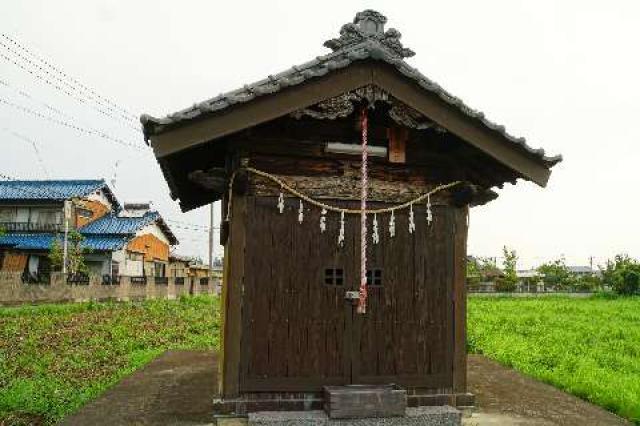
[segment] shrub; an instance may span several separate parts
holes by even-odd
[[[602,271],[602,279],[604,284],[611,287],[616,294],[627,295],[637,294],[640,289],[640,263],[626,255],[616,255],[613,260],[608,260],[606,266]]]
[[[602,289],[602,279],[595,275],[587,275],[585,276],[574,276],[569,282],[570,287],[577,291],[596,291]]]
[[[564,258],[560,258],[546,263],[537,268],[538,272],[542,275],[545,285],[553,287],[557,289],[568,289],[575,280],[565,263]]]
[[[511,292],[515,291],[518,280],[516,270],[516,268],[518,257],[515,250],[509,249],[505,246],[503,246],[503,276],[496,279],[496,290],[499,292]]]
[[[495,287],[497,292],[511,292],[515,291],[517,283],[517,279],[515,277],[507,276],[496,278]]]

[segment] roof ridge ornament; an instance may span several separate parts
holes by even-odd
[[[340,31],[340,37],[327,40],[323,45],[335,51],[344,50],[361,44],[368,49],[372,48],[371,41],[384,46],[394,56],[401,58],[407,58],[415,55],[415,52],[403,46],[400,40],[401,34],[398,30],[391,28],[384,32],[384,26],[387,21],[387,17],[374,10],[368,9],[356,14],[353,23],[344,24]]]

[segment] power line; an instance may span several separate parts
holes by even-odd
[[[16,87],[9,83],[5,80],[0,79],[0,85],[10,88],[20,95],[32,101],[36,101],[30,94],[23,90]],[[52,106],[44,102],[39,101],[44,107],[58,114],[67,118],[72,118],[67,114]]]
[[[0,103],[10,106],[23,112],[74,130],[86,135],[96,136],[115,143],[142,151],[149,152],[143,145],[126,141],[120,138],[114,137],[102,131],[90,128],[82,127],[72,123],[39,113],[39,112],[15,103],[9,101],[3,98],[0,98]]]
[[[50,178],[50,173],[46,167],[42,157],[39,150],[38,145],[35,141],[19,133],[9,129],[3,126],[4,131],[12,135],[16,138],[28,143],[33,147],[37,159],[43,172],[47,178]]]
[[[209,230],[209,226],[200,224],[182,221],[169,219],[165,219],[169,222],[180,225],[184,225],[186,226],[200,228],[208,231]],[[214,227],[214,229],[219,229],[219,227]]]
[[[137,121],[137,116],[129,111],[125,108],[121,107],[114,102],[103,96],[102,96],[89,86],[85,85],[62,70],[41,57],[28,48],[21,44],[11,37],[5,34],[1,34],[4,38],[17,47],[31,56],[37,59],[44,64],[83,89],[89,92],[102,101],[112,106],[128,116],[129,116],[132,121]]]
[[[26,91],[18,88],[14,86],[5,80],[0,79],[0,85],[2,85],[13,90],[21,96],[34,102],[37,102],[47,109],[59,115],[71,120],[76,120],[74,117],[43,101],[38,100]],[[137,133],[141,132],[139,129],[126,123],[121,123]]]
[[[174,228],[179,229],[196,232],[203,233],[207,233],[211,230],[208,228],[197,228],[179,225],[173,224],[172,222],[171,227]],[[215,227],[213,228],[214,232],[218,232],[219,231],[219,227]]]
[[[11,63],[45,83],[75,100],[85,105],[110,118],[118,120],[125,120],[124,124],[138,132],[140,130],[130,124],[137,121],[130,117],[126,117],[105,105],[101,104],[89,97],[89,100],[118,114],[114,115],[109,112],[102,109],[97,106],[87,103],[87,99],[83,99],[75,94],[64,88],[58,84],[32,70],[28,69],[23,65],[5,54],[0,52],[0,56]],[[77,88],[25,57],[11,48],[0,40],[0,45],[10,52],[35,68],[66,85],[72,90],[76,91],[83,95]]]
[[[25,62],[55,79],[64,84],[71,89],[78,92],[82,95],[83,90],[79,89],[73,85],[29,59],[0,40],[0,46],[2,46],[8,51],[20,58]],[[91,101],[106,108],[126,120],[134,122],[136,121],[135,116],[132,114],[124,115],[121,113],[114,110],[113,108],[98,101],[94,98],[85,94],[84,97]],[[50,68],[54,69],[59,74],[61,73],[53,66],[46,61],[40,58],[36,55],[30,52],[26,48],[21,47],[24,51],[29,52],[31,56],[42,63],[44,63]],[[7,35],[2,34],[2,37],[12,41]],[[87,99],[85,99],[80,102],[85,102]]]

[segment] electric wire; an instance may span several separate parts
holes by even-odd
[[[2,130],[10,134],[16,138],[28,143],[32,146],[35,152],[36,157],[44,175],[50,180],[50,174],[46,166],[39,150],[38,145],[35,141],[13,130],[6,128],[8,127],[3,127]]]
[[[137,115],[130,112],[125,108],[121,107],[114,102],[96,92],[95,90],[66,73],[61,69],[33,52],[33,51],[6,34],[1,34],[1,36],[20,49],[43,63],[86,91],[88,91],[103,102],[112,106],[128,116],[130,120],[137,121]]]
[[[93,98],[84,94],[82,90],[71,84],[23,55],[0,40],[0,45],[7,51],[16,56],[40,72],[46,74],[48,78],[41,78],[45,83],[50,84],[56,89],[61,91],[68,96],[83,104],[87,105],[102,114],[111,118],[121,120],[125,120],[129,126],[137,121],[131,116],[127,116],[119,112],[113,110],[113,108],[98,102]],[[24,70],[35,76],[37,74],[29,70],[27,70],[25,66],[3,54],[3,58]],[[68,87],[69,89],[63,89],[59,84],[53,84],[49,79],[53,79]],[[76,91],[78,95],[69,92],[69,90]],[[108,110],[106,111],[97,106],[99,105]],[[88,103],[92,101],[95,105]],[[8,37],[2,34],[2,37]]]
[[[127,141],[117,137],[112,136],[102,131],[92,128],[82,127],[72,123],[46,115],[34,110],[12,102],[0,97],[0,103],[14,108],[38,118],[72,129],[85,135],[96,136],[108,141],[141,151],[150,152],[144,145]]]

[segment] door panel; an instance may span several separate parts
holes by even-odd
[[[278,213],[276,197],[248,197],[247,233],[243,303],[243,327],[241,369],[241,391],[318,391],[326,384],[371,383],[396,383],[401,385],[440,388],[451,385],[452,306],[450,294],[453,254],[450,211],[444,207],[435,211],[435,221],[427,231],[423,211],[415,207],[417,233],[409,236],[406,211],[396,215],[396,237],[388,236],[388,215],[379,215],[380,244],[368,248],[369,267],[382,269],[382,286],[369,286],[368,306],[366,315],[357,314],[353,305],[345,300],[345,291],[358,290],[360,270],[360,218],[354,215],[345,216],[345,246],[338,248],[339,214],[329,213],[326,218],[327,231],[320,233],[320,209],[306,205],[303,223],[298,223],[298,200],[287,200],[284,214]],[[325,284],[325,269],[343,269],[342,285]]]
[[[426,224],[424,209],[414,206],[416,229],[413,235],[408,233],[408,215],[403,212],[396,215],[396,235],[392,239],[388,233],[388,215],[378,216],[379,225],[385,232],[380,234],[380,243],[369,247],[368,260],[371,269],[377,268],[382,270],[382,286],[368,286],[369,298],[366,315],[356,315],[354,326],[356,332],[353,365],[353,383],[395,383],[406,386],[416,386],[432,388],[450,386],[452,382],[451,346],[453,333],[452,322],[451,283],[453,271],[453,253],[451,211],[445,208],[434,208],[435,220],[429,228]]]
[[[320,211],[307,205],[302,225],[298,221],[298,200],[287,200],[284,214],[278,213],[276,198],[248,197],[248,213],[245,277],[243,340],[241,375],[241,391],[301,391],[320,390],[324,384],[346,384],[350,382],[351,338],[351,309],[343,299],[349,283],[355,279],[351,269],[344,267],[354,262],[354,221],[347,221],[345,236],[348,240],[342,249],[337,246],[339,218],[336,214],[327,215],[327,231],[321,234],[319,226]],[[325,285],[325,272],[327,268],[343,269],[342,285]]]

